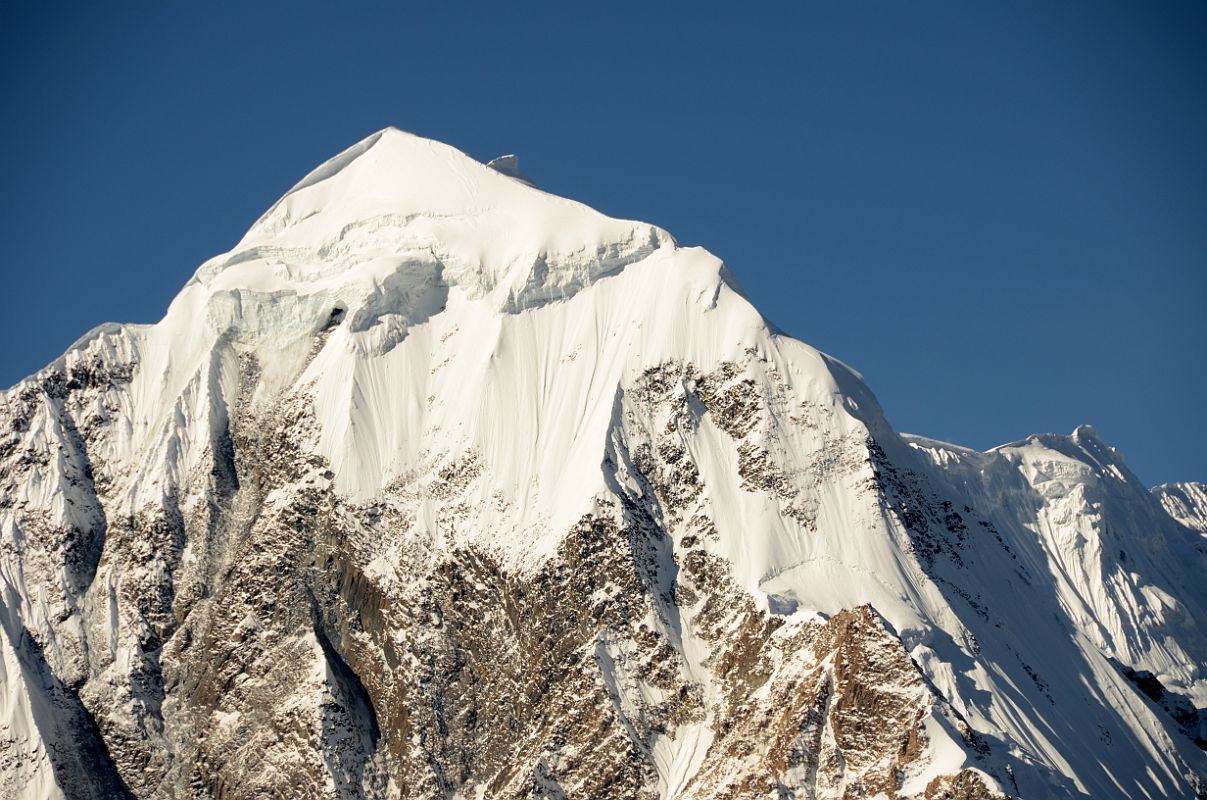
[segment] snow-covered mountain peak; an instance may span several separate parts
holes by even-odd
[[[1155,487],[1152,491],[1161,503],[1163,508],[1175,519],[1187,527],[1197,531],[1207,538],[1207,485],[1197,482],[1174,482]]]
[[[722,262],[700,248],[680,248],[666,231],[646,223],[613,219],[577,202],[546,193],[441,143],[389,128],[363,140],[311,171],[263,215],[233,249],[202,264],[156,326],[106,326],[79,340],[60,367],[106,359],[136,364],[132,389],[140,398],[178,398],[178,405],[144,422],[109,457],[130,469],[154,469],[141,459],[149,448],[170,462],[173,479],[191,473],[214,449],[200,431],[223,425],[235,399],[263,409],[297,391],[314,398],[319,448],[335,467],[335,483],[352,496],[367,498],[429,456],[428,436],[439,429],[443,454],[467,451],[509,466],[508,479],[532,498],[515,524],[539,521],[519,541],[531,544],[550,518],[560,525],[582,513],[602,481],[597,456],[577,460],[559,447],[602,447],[620,381],[671,356],[704,367],[741,355],[769,333],[761,316],[730,284]],[[538,418],[560,404],[569,404],[560,418],[571,426],[557,448],[544,446]],[[794,343],[792,349],[810,361],[822,398],[832,390],[829,369],[812,350]],[[547,385],[539,396],[518,391],[517,385]],[[141,483],[138,491],[157,495],[161,487]],[[599,366],[588,373],[579,367],[588,359]],[[709,326],[701,327],[701,313],[711,313]],[[500,432],[496,419],[515,421]]]
[[[649,224],[610,218],[576,202],[543,192],[501,168],[492,169],[448,145],[389,128],[357,143],[312,171],[270,208],[230,252],[210,260],[199,269],[177,304],[191,320],[201,304],[212,331],[244,340],[267,339],[277,342],[310,334],[345,316],[364,349],[382,353],[398,343],[410,327],[427,319],[443,307],[452,288],[472,299],[486,298],[496,311],[515,312],[567,296],[675,244],[669,233]]]
[[[27,797],[500,797],[566,796],[708,800],[752,796],[940,798],[1193,796],[1207,780],[1207,598],[1202,486],[1186,485],[1150,493],[1091,428],[1032,437],[985,453],[893,431],[859,373],[770,327],[713,256],[645,223],[617,220],[545,192],[445,145],[388,128],[316,168],[258,220],[234,249],[203,264],[157,325],[98,327],[47,368],[0,397],[0,783]]]
[[[1069,435],[1052,433],[1034,434],[1023,440],[998,446],[989,451],[1019,462],[1040,461],[1062,461],[1081,469],[1097,474],[1109,475],[1118,480],[1133,483],[1143,491],[1142,485],[1126,466],[1123,454],[1105,442],[1091,424],[1081,424]]]

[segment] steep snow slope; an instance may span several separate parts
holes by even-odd
[[[1188,527],[1207,535],[1207,486],[1196,482],[1164,484],[1153,489],[1154,494],[1158,497],[1163,507],[1172,517]]]
[[[1203,537],[1174,519],[1088,427],[981,453],[892,431],[859,375],[835,360],[773,331],[736,289],[720,261],[650,225],[610,219],[440,144],[391,129],[368,138],[313,171],[268,211],[230,252],[203,264],[156,326],[102,326],[79,341],[58,362],[2,395],[0,571],[3,611],[0,771],[21,796],[252,797],[918,797],[1185,797],[1200,791],[1207,773],[1202,709],[1207,705]]]

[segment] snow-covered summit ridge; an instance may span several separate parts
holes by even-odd
[[[572,296],[581,289],[676,243],[666,231],[645,223],[612,219],[577,202],[543,192],[501,167],[490,168],[450,146],[389,127],[357,143],[312,171],[266,212],[230,252],[204,263],[190,282],[181,301],[190,306],[197,302],[191,295],[203,294],[207,320],[214,330],[241,338],[299,336],[323,328],[334,310],[347,315],[354,334],[379,329],[369,347],[381,351],[397,343],[411,325],[424,321],[444,306],[449,287],[458,287],[472,298],[487,298],[498,311],[513,312]]]

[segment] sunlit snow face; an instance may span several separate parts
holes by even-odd
[[[333,259],[329,261],[284,261],[281,254],[258,252],[254,258],[240,260],[201,280],[207,280],[206,320],[215,333],[241,341],[287,341],[312,334],[335,325],[344,325],[362,346],[379,353],[389,349],[405,338],[408,328],[421,323],[440,311],[446,302],[449,288],[443,277],[443,264],[429,252],[415,252],[358,259]]]
[[[440,236],[433,235],[430,222],[385,218],[340,231],[339,238],[316,247],[252,246],[211,262],[199,270],[191,286],[206,295],[206,318],[214,332],[241,341],[290,340],[315,333],[335,323],[346,324],[353,341],[369,352],[384,353],[402,340],[410,327],[423,323],[446,306],[450,287],[457,287],[472,299],[492,297],[491,303],[500,311],[511,314],[569,297],[599,279],[613,275],[670,243],[652,226],[635,226],[618,239],[562,252],[537,249],[518,253],[502,268],[482,258],[472,229],[453,232],[454,221],[440,220]],[[410,244],[400,252],[399,241]]]
[[[610,276],[675,242],[666,232],[648,224],[611,219],[484,166],[450,148],[395,131],[387,131],[363,141],[313,172],[276,203],[229,253],[205,263],[192,280],[193,302],[201,301],[212,332],[239,340],[268,342],[307,336],[330,325],[335,309],[355,345],[372,353],[388,350],[446,305],[450,287],[456,287],[471,299],[487,299],[495,310],[511,314],[569,297],[599,279]]]

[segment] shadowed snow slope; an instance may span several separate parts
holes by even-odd
[[[1203,791],[1207,772],[1207,616],[1204,493],[1197,483],[1146,489],[1089,426],[981,452],[892,431],[857,372],[770,327],[736,288],[718,259],[648,224],[611,219],[435,142],[387,128],[313,170],[261,217],[233,250],[202,264],[156,326],[103,325],[0,399],[0,777],[20,797],[694,797],[1187,797]]]

